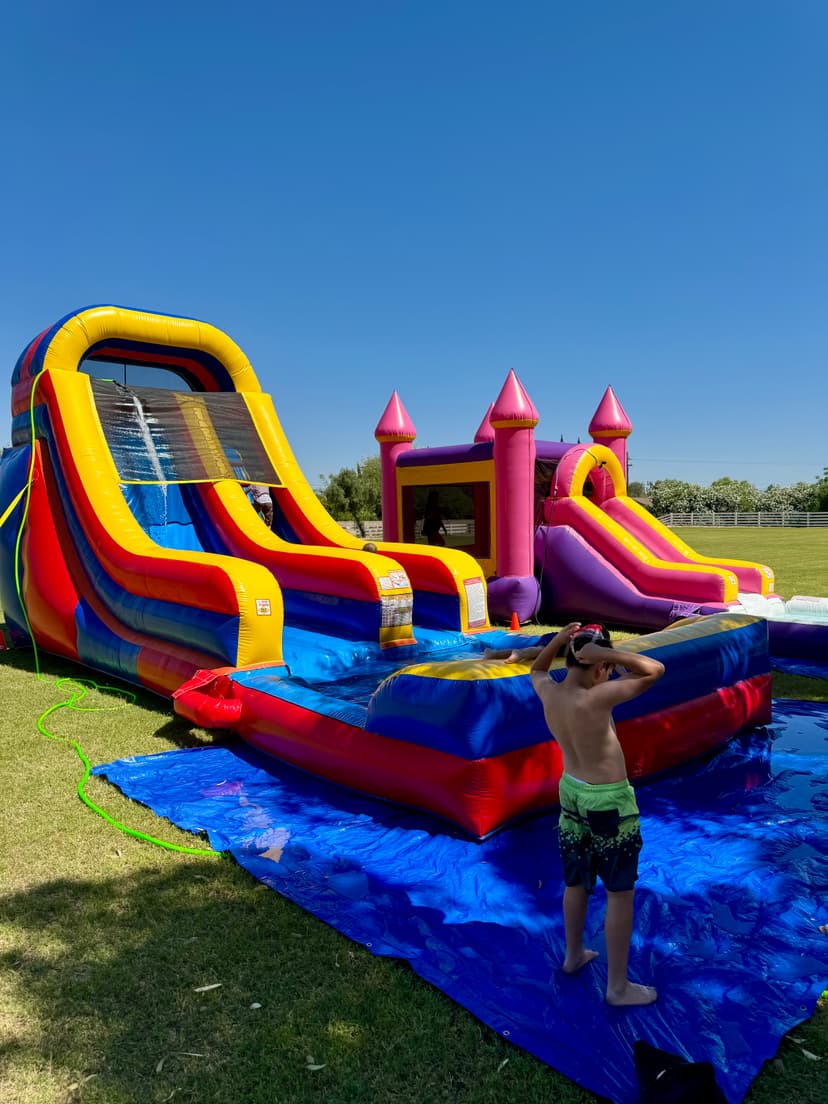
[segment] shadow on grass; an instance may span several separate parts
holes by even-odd
[[[210,733],[194,727],[186,720],[177,716],[173,715],[155,730],[154,735],[171,743],[181,748],[209,746],[233,746],[238,743],[239,739],[225,731]]]
[[[96,684],[103,693],[129,695],[135,698],[137,704],[152,709],[164,709],[166,700],[135,684],[119,678],[108,672],[103,672],[75,661],[38,650],[37,654],[30,646],[0,650],[0,669],[4,667],[29,674],[34,678],[38,675],[47,680],[73,679],[86,685]]]
[[[177,1099],[233,1104],[281,1101],[402,1102],[557,1100],[573,1103],[595,1100],[504,1041],[398,964],[375,958],[284,899],[258,885],[229,861],[159,859],[152,871],[118,873],[118,852],[94,857],[99,876],[73,880],[61,877],[0,901],[0,917],[9,933],[0,962],[12,995],[1,1052],[9,1100],[81,1100],[87,1104],[154,1104]],[[19,1086],[36,1082],[42,1095],[26,1095]]]
[[[45,680],[73,679],[89,687],[93,682],[103,696],[129,697],[138,706],[157,715],[159,723],[152,733],[155,737],[181,748],[232,744],[236,738],[226,732],[212,733],[195,727],[188,721],[175,715],[171,701],[107,672],[101,672],[72,660],[42,652],[35,653],[30,647],[0,649],[0,671],[4,668],[30,674],[34,678],[38,673]]]

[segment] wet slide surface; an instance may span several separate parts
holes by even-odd
[[[98,766],[94,771],[187,830],[206,830],[214,847],[228,850],[252,875],[378,954],[405,958],[417,972],[496,1030],[591,1091],[623,1104],[639,1099],[631,1049],[638,1038],[695,1061],[710,1060],[730,1103],[740,1101],[765,1060],[775,1055],[781,1036],[811,1014],[828,981],[828,940],[816,929],[828,916],[828,705],[778,700],[772,726],[735,739],[717,755],[638,789],[645,837],[630,974],[660,988],[658,1005],[640,1010],[612,1010],[602,1000],[606,977],[600,890],[590,909],[587,935],[602,957],[575,977],[562,976],[561,870],[554,842],[557,814],[540,815],[476,844],[432,818],[325,784],[237,745],[176,751]]]

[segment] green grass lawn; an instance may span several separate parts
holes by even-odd
[[[37,717],[67,697],[54,683],[58,675],[90,675],[71,664],[42,656],[43,678],[35,676],[31,651],[0,651],[0,694],[4,715],[0,762],[3,808],[0,829],[0,1098],[6,1104],[159,1104],[193,1101],[208,1104],[374,1104],[584,1104],[597,1099],[507,1042],[397,961],[377,958],[256,881],[229,859],[167,852],[122,834],[84,807],[74,791],[83,770],[71,747],[38,733]],[[208,735],[175,718],[169,703],[137,690],[135,703],[94,691],[83,704],[102,711],[55,710],[45,724],[56,735],[79,739],[93,763],[212,741]],[[748,1094],[749,1104],[791,1101],[818,1104],[828,1099],[828,1004],[824,999],[815,1015],[781,1044],[778,1061],[768,1064]],[[761,559],[778,570],[780,592],[828,592],[807,569],[827,548],[820,532],[809,531],[692,530],[690,543],[698,549],[718,536],[717,553]],[[195,841],[95,778],[87,790],[111,815],[142,831],[188,847]],[[775,679],[776,695],[826,699],[824,681]],[[814,1063],[802,1049],[827,1059]]]
[[[744,527],[678,527],[672,530],[697,552],[707,556],[722,556],[732,559],[744,559],[765,564],[775,571],[775,591],[787,599],[797,594],[806,595],[828,596],[828,528],[799,529]]]

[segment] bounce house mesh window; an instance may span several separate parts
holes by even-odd
[[[262,445],[242,394],[178,392],[157,388],[125,386],[114,381],[89,378],[98,413],[121,482],[189,482],[231,479],[276,486],[281,482]]]
[[[534,477],[534,522],[536,526],[544,523],[544,503],[547,498],[557,498],[556,471],[560,460],[540,459],[535,460]],[[582,492],[585,497],[592,498],[594,491],[592,483],[587,479]]]
[[[487,482],[410,486],[403,488],[403,540],[412,542],[445,544],[462,549],[473,556],[485,558],[490,554],[490,488]],[[447,531],[438,535],[443,538],[429,541],[427,514],[433,519],[435,509]]]
[[[534,471],[534,522],[536,526],[543,523],[544,517],[543,506],[546,498],[552,495],[554,474],[558,465],[558,460],[544,460],[536,459]]]

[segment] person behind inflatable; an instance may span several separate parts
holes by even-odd
[[[633,901],[641,842],[639,812],[612,716],[613,708],[642,694],[664,674],[664,665],[650,657],[614,649],[605,627],[573,622],[556,634],[542,650],[531,667],[532,684],[543,706],[546,723],[563,752],[563,769],[559,787],[560,813],[558,833],[565,885],[563,906],[566,938],[564,973],[573,973],[594,959],[598,953],[583,946],[583,934],[590,895],[599,876],[607,892],[605,926],[608,966],[606,1001],[614,1006],[645,1005],[657,1000],[656,989],[629,981],[627,969],[633,921]],[[560,684],[549,677],[550,664],[565,647],[567,674]],[[619,677],[609,680],[614,668],[623,669]]]
[[[270,490],[267,486],[255,484],[248,484],[245,488],[251,499],[252,503],[266,525],[271,529],[274,515],[273,504]]]
[[[487,660],[504,660],[510,663],[529,663],[538,657],[546,644],[555,637],[556,633],[549,633],[540,637],[538,645],[531,645],[519,648],[484,649],[483,658]]]
[[[447,534],[439,503],[439,496],[437,490],[431,490],[428,495],[422,526],[422,532],[429,544],[443,546],[447,543],[443,534]]]

